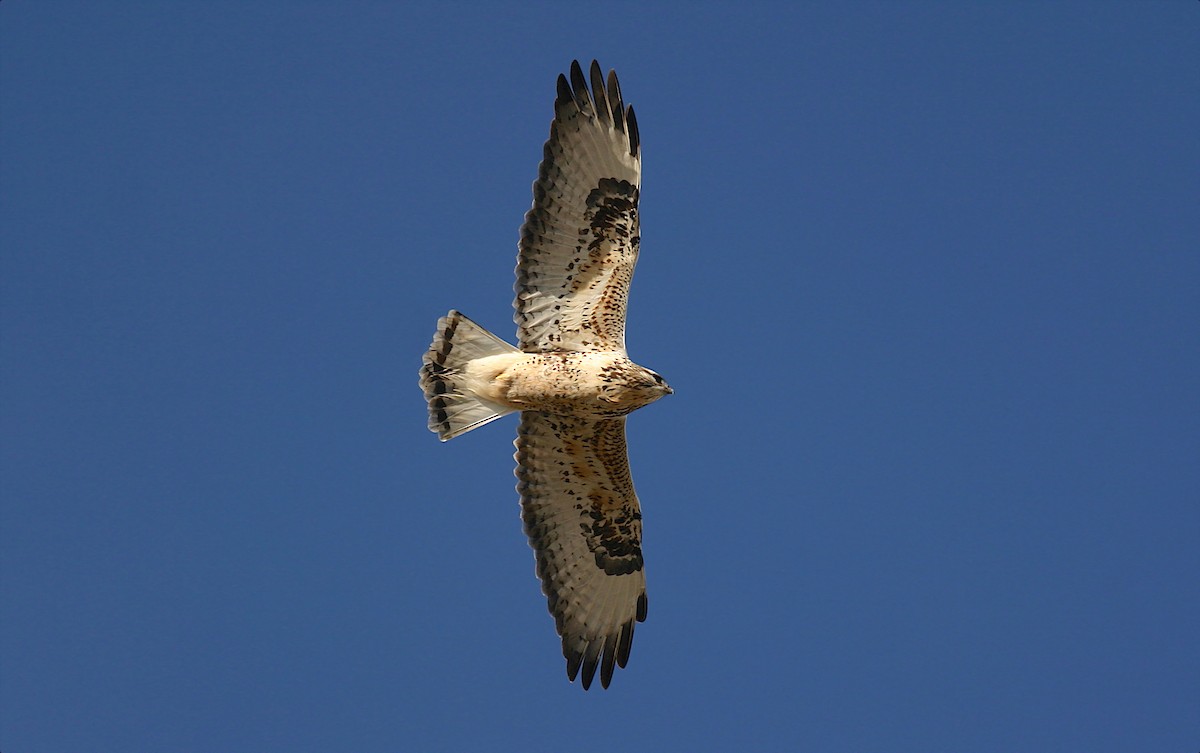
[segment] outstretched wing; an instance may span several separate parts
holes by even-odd
[[[573,682],[582,667],[582,687],[589,688],[599,665],[603,687],[609,686],[615,665],[627,665],[636,621],[644,621],[647,610],[641,543],[641,516],[627,461],[624,417],[594,421],[528,411],[522,413],[516,446],[517,474],[525,530],[536,553],[536,569],[560,634],[569,677]]]
[[[640,183],[640,142],[633,108],[624,106],[615,72],[610,71],[606,82],[596,61],[590,67],[591,91],[577,61],[572,63],[569,80],[560,74],[553,122],[535,184],[533,208],[526,214],[519,245],[514,319],[521,349],[527,352],[625,350],[624,334],[628,291],[638,254],[639,240],[638,203]]]

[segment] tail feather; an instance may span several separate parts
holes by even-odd
[[[420,373],[420,383],[428,402],[430,430],[438,434],[441,441],[446,441],[512,412],[510,408],[484,400],[469,390],[461,377],[466,366],[472,361],[484,357],[513,352],[517,349],[497,337],[459,312],[452,310],[439,320],[436,333],[429,350],[423,357]]]

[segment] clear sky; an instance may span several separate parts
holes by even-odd
[[[530,751],[1112,752],[1196,751],[1200,742],[1200,2],[643,4],[119,3],[7,1],[0,4],[0,483],[0,747],[7,753]],[[629,352],[677,390],[629,420],[632,468],[644,508],[650,615],[609,691],[570,685],[517,513],[509,418],[443,445],[428,430],[416,372],[438,316],[454,306],[509,340],[516,237],[548,130],[557,74],[591,57],[617,69],[643,135],[642,258],[632,286]]]

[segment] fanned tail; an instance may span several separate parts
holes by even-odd
[[[429,350],[423,357],[420,372],[420,383],[428,402],[430,430],[438,434],[441,441],[446,441],[513,411],[509,408],[482,399],[471,391],[461,378],[467,365],[475,359],[518,351],[459,312],[452,309],[447,315],[439,319],[436,332]]]

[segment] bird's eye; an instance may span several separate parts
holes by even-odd
[[[664,380],[661,376],[656,373],[651,372],[652,377],[654,378],[655,382],[659,384],[663,384]]]

